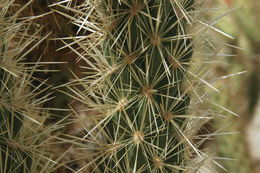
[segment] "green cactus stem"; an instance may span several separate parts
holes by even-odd
[[[190,99],[189,93],[185,89],[183,85],[185,78],[187,68],[193,53],[193,44],[192,39],[187,30],[188,25],[191,21],[190,12],[193,8],[193,0],[172,1],[166,0],[101,0],[100,8],[105,19],[108,24],[104,28],[106,35],[102,50],[109,66],[110,72],[103,78],[105,79],[102,97],[104,104],[112,107],[106,111],[106,120],[103,126],[104,131],[102,131],[106,145],[104,153],[96,169],[102,172],[110,173],[115,172],[138,172],[142,173],[159,172],[184,172],[187,162],[187,151],[182,134],[187,125],[186,117]]]

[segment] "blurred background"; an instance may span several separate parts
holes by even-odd
[[[225,59],[226,63],[215,66],[213,72],[216,77],[233,74],[233,76],[224,80],[218,82],[218,86],[225,86],[221,92],[223,93],[214,98],[219,104],[231,110],[240,117],[237,117],[228,115],[224,120],[218,120],[214,122],[215,129],[221,129],[228,133],[216,137],[216,142],[209,146],[219,156],[224,158],[219,158],[219,163],[230,173],[260,173],[260,99],[259,95],[260,87],[260,0],[220,0],[212,2],[211,6],[228,15],[219,20],[219,21],[215,26],[223,31],[227,34],[233,37],[233,39],[225,37],[218,38],[226,43],[224,50],[226,57]],[[225,172],[222,168],[216,172]],[[228,124],[227,126],[223,127],[223,124]],[[214,18],[216,16],[210,16]]]

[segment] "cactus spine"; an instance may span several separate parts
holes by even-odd
[[[29,4],[29,3],[13,13],[12,8],[15,2],[12,0],[0,0],[0,86],[0,173],[20,173],[43,172],[52,172],[53,165],[57,163],[53,161],[53,155],[47,147],[46,142],[55,137],[50,135],[52,131],[57,130],[56,126],[44,127],[43,123],[48,114],[46,112],[42,107],[42,103],[48,100],[48,95],[43,96],[41,95],[44,90],[49,89],[44,82],[32,77],[32,73],[42,64],[38,62],[30,62],[27,64],[24,62],[25,58],[33,48],[39,45],[41,41],[45,39],[45,37],[40,40],[37,37],[37,32],[30,33],[32,22],[29,20],[24,20],[19,18],[20,14]],[[39,86],[34,86],[32,80],[39,80],[39,82]],[[44,89],[38,89],[43,86]]]
[[[17,29],[15,24],[12,24],[12,20],[5,18],[5,12],[7,11],[1,9],[0,30],[1,35],[0,36],[0,149],[0,172],[26,172],[30,169],[31,161],[30,155],[19,147],[20,135],[23,124],[24,119],[23,112],[25,112],[17,107],[17,98],[19,98],[19,94],[23,93],[19,87],[23,88],[21,80],[24,76],[22,74],[24,69],[20,64],[19,66],[15,57],[11,56],[10,48],[12,43],[11,41],[13,38],[12,34],[16,35],[15,34],[18,29]],[[7,10],[9,5],[6,1],[5,7]],[[3,2],[0,3],[3,4]]]
[[[19,134],[23,124],[23,115],[19,111],[15,110],[12,100],[12,96],[10,93],[14,92],[14,87],[11,87],[17,85],[17,84],[13,76],[1,68],[0,70],[1,92],[0,121],[0,129],[1,133],[0,135],[1,159],[0,159],[2,166],[1,165],[2,172],[6,172],[10,169],[16,172],[27,172],[31,161],[30,156],[25,152],[19,149],[15,149],[15,141],[19,138]]]

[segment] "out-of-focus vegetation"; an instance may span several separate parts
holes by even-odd
[[[260,72],[260,34],[259,30],[260,26],[260,1],[252,0],[222,0],[214,3],[222,10],[231,14],[229,14],[218,22],[217,27],[235,39],[223,39],[227,44],[227,48],[222,51],[228,54],[227,64],[216,65],[214,72],[216,76],[224,76],[230,74],[242,74],[223,80],[217,84],[224,86],[221,96],[215,98],[217,102],[233,111],[240,116],[237,118],[231,117],[224,120],[230,122],[230,125],[224,128],[223,131],[234,132],[239,132],[238,134],[232,135],[226,135],[217,137],[217,142],[215,147],[220,156],[224,158],[231,158],[230,162],[226,160],[220,163],[231,173],[259,173],[259,160],[250,156],[252,152],[254,152],[250,145],[249,139],[247,136],[247,131],[254,116],[260,116],[255,113],[257,102],[259,96]],[[223,126],[223,120],[216,122],[216,130]],[[256,138],[252,140],[260,140]],[[227,83],[232,85],[227,86]]]

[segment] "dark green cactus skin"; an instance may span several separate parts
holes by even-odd
[[[0,100],[0,152],[0,158],[1,166],[0,171],[4,171],[4,173],[24,173],[29,172],[32,162],[32,160],[28,152],[23,151],[21,148],[15,146],[15,141],[19,141],[19,134],[21,131],[23,125],[23,121],[24,117],[19,111],[20,110],[15,110],[13,103],[12,92],[17,92],[14,90],[14,86],[17,85],[18,79],[7,72],[4,69],[0,68],[0,87],[1,91]],[[0,63],[2,63],[4,57],[0,56]],[[1,46],[2,53],[6,47]]]
[[[192,40],[187,38],[181,38],[181,35],[187,34],[186,29],[187,23],[183,16],[178,19],[176,12],[169,0],[122,0],[120,4],[117,0],[102,0],[103,6],[104,14],[108,16],[114,16],[110,18],[114,24],[113,28],[109,30],[103,48],[104,53],[111,66],[120,64],[124,64],[107,79],[107,95],[105,99],[105,104],[119,103],[122,98],[127,98],[126,105],[121,109],[111,115],[111,119],[105,124],[105,130],[109,137],[106,142],[112,145],[115,141],[122,145],[114,154],[104,160],[99,168],[103,172],[141,172],[145,173],[156,172],[181,172],[185,166],[186,162],[184,155],[185,146],[181,140],[177,127],[181,130],[185,129],[185,118],[174,117],[174,115],[183,115],[187,114],[190,98],[188,94],[183,91],[182,87],[185,76],[185,71],[188,67],[188,63],[192,55]],[[186,11],[191,11],[194,2],[190,0],[180,1]],[[172,56],[178,60],[177,64],[173,62]],[[134,141],[132,144],[126,145],[128,141]],[[141,135],[134,136],[138,130]],[[173,118],[166,117],[172,114]]]

